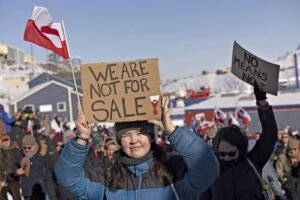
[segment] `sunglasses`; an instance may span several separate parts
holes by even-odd
[[[10,140],[8,139],[3,139],[2,142],[6,142]]]
[[[31,145],[30,147],[23,147],[24,150],[30,150],[31,149]]]
[[[234,157],[236,155],[237,151],[233,151],[225,152],[222,151],[218,152],[218,155],[221,157],[225,157],[227,155],[230,157]]]
[[[62,145],[58,144],[58,145],[55,146],[58,147],[64,147],[63,143]]]

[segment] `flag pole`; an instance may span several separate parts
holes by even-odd
[[[75,77],[73,65],[71,60],[71,56],[68,43],[67,36],[63,20],[62,22],[62,26],[64,34],[67,47],[68,54],[69,56],[69,60],[71,67],[72,75],[75,88],[77,97],[77,99],[79,107],[79,112],[82,113],[83,113],[81,104],[78,91],[77,85]]]

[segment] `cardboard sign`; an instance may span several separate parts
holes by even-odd
[[[141,60],[121,62],[86,64],[81,67],[81,77],[83,93],[83,111],[90,123],[103,122],[137,121],[139,120],[156,119],[161,119],[160,80],[158,66],[158,59],[144,59],[146,60]]]
[[[252,54],[243,48],[235,41],[234,43],[233,50],[232,63],[231,72],[239,78],[245,82],[249,84],[254,85],[255,81],[257,82],[259,89],[270,94],[277,95],[278,89],[278,82],[280,66],[263,60],[256,56]]]

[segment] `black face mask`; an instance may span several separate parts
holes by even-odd
[[[221,173],[223,173],[229,169],[233,167],[239,162],[239,158],[233,159],[229,161],[226,161],[222,160],[219,158],[220,167],[221,171]]]

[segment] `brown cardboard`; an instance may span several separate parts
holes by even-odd
[[[103,122],[110,122],[131,121],[153,119],[161,119],[161,108],[160,87],[160,80],[158,66],[158,59],[146,59],[142,60],[119,62],[88,64],[81,66],[81,77],[83,93],[83,111],[90,123]],[[153,101],[153,96],[157,97]]]

